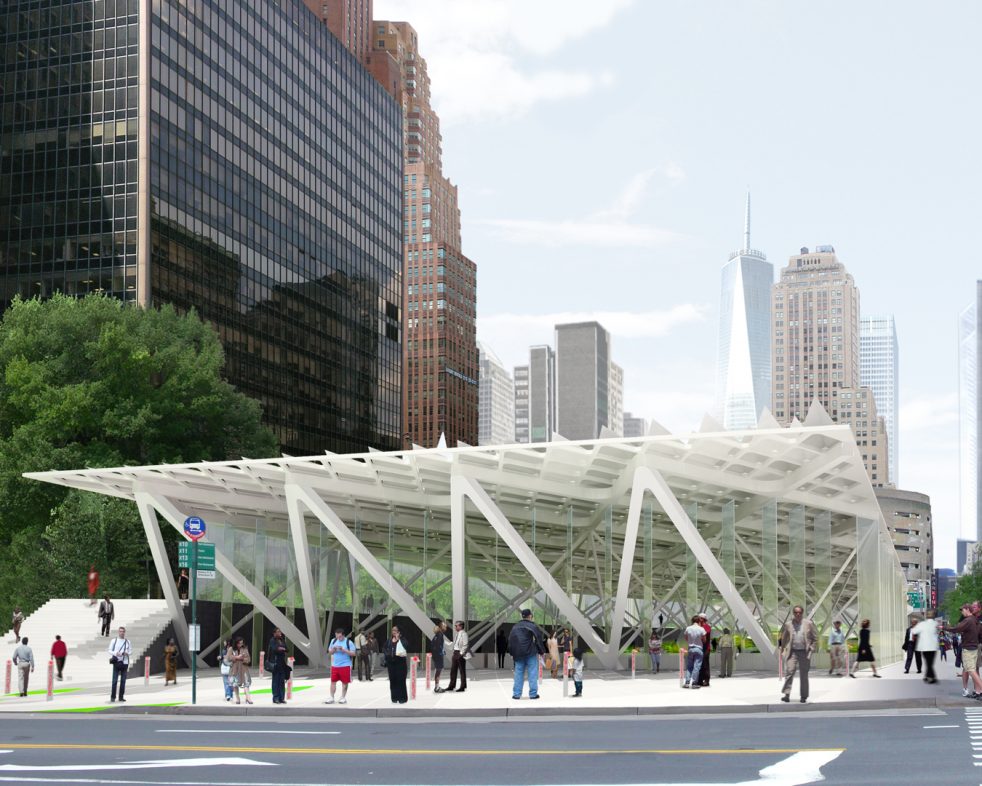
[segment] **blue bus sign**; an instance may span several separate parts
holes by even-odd
[[[198,517],[188,517],[184,522],[184,533],[193,541],[197,541],[206,534],[206,526],[204,521]]]

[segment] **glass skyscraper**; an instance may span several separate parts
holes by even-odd
[[[0,56],[3,68],[0,140],[0,307],[22,297],[102,292],[145,307],[169,302],[182,309],[194,308],[218,328],[225,349],[228,380],[262,402],[266,420],[288,453],[348,452],[400,446],[402,109],[300,0],[242,2],[159,0],[15,0],[0,10]]]
[[[884,419],[888,440],[888,479],[891,484],[898,485],[899,432],[898,427],[899,401],[899,353],[895,322],[893,315],[881,316],[860,316],[860,384],[872,390],[878,415]]]
[[[716,393],[716,410],[725,429],[754,428],[762,411],[770,406],[771,380],[771,288],[773,284],[773,267],[764,254],[750,248],[750,198],[748,193],[746,209],[743,249],[732,253],[722,269],[717,358]]]
[[[981,482],[979,454],[979,428],[982,399],[979,394],[979,362],[982,352],[980,324],[982,317],[982,280],[976,282],[976,289],[974,301],[961,312],[959,322],[959,477],[960,525],[962,537],[982,543],[982,519],[979,515],[979,503]]]

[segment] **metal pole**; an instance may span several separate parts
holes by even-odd
[[[198,541],[194,539],[192,547],[191,572],[191,624],[197,640],[196,597],[197,569],[198,561]],[[200,645],[196,640],[193,640],[191,648],[192,696],[192,705],[196,705],[196,672],[197,650]]]

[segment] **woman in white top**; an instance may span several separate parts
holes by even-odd
[[[399,629],[393,625],[391,636],[385,647],[385,663],[388,671],[390,686],[390,696],[392,703],[406,703],[408,699],[406,683],[408,664],[407,650],[401,640],[401,635]]]

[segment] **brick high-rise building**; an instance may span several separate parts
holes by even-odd
[[[371,49],[371,25],[373,4],[372,0],[303,0],[309,9],[323,20],[336,38],[363,63],[367,62]]]

